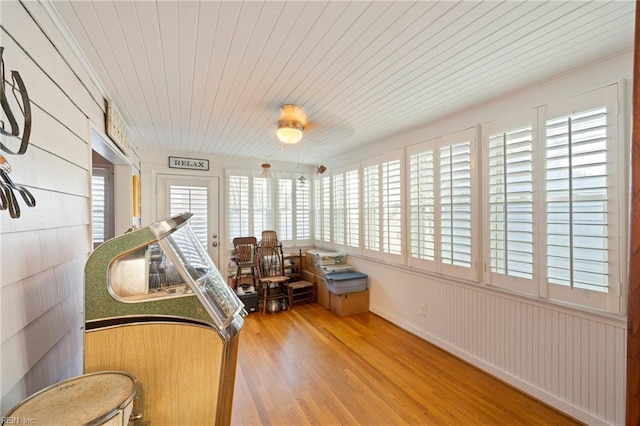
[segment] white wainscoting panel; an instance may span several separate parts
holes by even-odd
[[[626,373],[626,322],[621,318],[594,314],[563,306],[509,294],[489,288],[444,279],[399,267],[381,264],[350,256],[348,261],[369,276],[370,310],[549,404],[589,424],[624,424]],[[426,315],[421,315],[421,304],[426,305]]]

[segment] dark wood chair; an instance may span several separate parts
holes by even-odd
[[[301,280],[301,275],[299,272],[287,277],[290,279],[283,283],[287,296],[288,308],[292,310],[294,305],[303,303],[316,301],[316,288],[314,284],[307,281]],[[279,240],[276,231],[270,230],[266,230],[262,232],[262,238],[258,245],[260,248],[265,247],[271,247],[278,251],[280,258],[284,259],[282,244]],[[283,259],[283,265],[280,271],[282,276],[287,276],[286,270]],[[301,264],[297,266],[301,269]],[[301,260],[301,253],[299,256]]]
[[[256,289],[258,287],[257,260],[256,255],[257,241],[255,237],[238,237],[233,239],[234,252],[233,255],[233,260],[236,265],[236,285],[241,285],[241,281],[243,277],[249,277],[253,280],[253,284]]]
[[[264,246],[259,246],[257,250],[258,277],[259,283],[259,291],[263,305],[263,314],[267,312],[269,300],[278,300],[279,304],[283,300],[288,300],[284,289],[289,280],[288,276],[284,275],[284,267],[282,251],[279,246],[273,246],[268,245]]]

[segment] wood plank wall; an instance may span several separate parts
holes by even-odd
[[[90,215],[91,167],[90,122],[104,132],[104,101],[99,89],[93,85],[40,2],[2,1],[0,5],[0,42],[4,49],[5,70],[18,70],[26,85],[31,101],[33,124],[30,145],[24,156],[5,155],[13,167],[12,180],[28,187],[37,200],[37,206],[31,209],[22,204],[22,217],[12,220],[7,211],[0,211],[0,309],[1,415],[27,396],[53,383],[82,372],[83,334],[83,272],[86,259],[91,249]],[[14,138],[3,137],[3,143],[12,145]]]

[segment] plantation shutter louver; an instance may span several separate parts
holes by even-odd
[[[253,233],[260,241],[262,231],[267,230],[272,230],[274,226],[272,222],[272,179],[253,177]]]
[[[170,212],[171,217],[185,212],[189,212],[193,214],[189,222],[192,229],[200,242],[202,243],[203,247],[207,247],[208,233],[208,192],[206,187],[199,186],[177,185],[172,184],[169,188]]]
[[[333,231],[333,241],[335,244],[344,245],[345,241],[345,218],[344,175],[345,174],[340,173],[333,175]]]
[[[434,183],[434,159],[433,150],[427,150],[409,156],[410,178],[409,188],[410,208],[410,253],[412,258],[430,261],[435,261],[435,206]]]
[[[603,292],[608,290],[609,277],[608,262],[608,202],[607,111],[605,106],[546,121],[546,156],[547,276],[548,283]]]
[[[249,176],[229,176],[228,183],[228,212],[229,242],[235,238],[249,235]]]
[[[533,279],[533,166],[532,149],[533,139],[531,126],[489,136],[489,216],[490,238],[490,263],[492,272],[509,276],[529,279]]]
[[[440,216],[441,233],[440,254],[442,263],[469,268],[471,267],[471,146],[469,142],[461,142],[440,147]]]
[[[400,160],[395,160],[382,163],[381,167],[382,169],[382,238],[383,244],[382,251],[389,254],[400,255],[402,246],[402,217],[401,194],[401,177]]]
[[[360,206],[359,183],[359,174],[358,170],[350,170],[345,173],[345,204],[346,226],[346,245],[355,248],[359,247],[359,238]]]
[[[277,202],[278,208],[277,215],[278,219],[277,226],[277,231],[279,240],[293,240],[293,193],[292,180],[285,178],[278,178],[277,183]]]
[[[304,181],[296,180],[295,202],[296,210],[295,216],[296,218],[295,228],[296,232],[295,239],[299,241],[302,240],[306,240],[310,239],[310,186],[308,181]]]
[[[106,198],[106,184],[105,169],[100,169],[94,168],[92,176],[92,238],[94,247],[95,247],[105,241],[105,216],[106,210],[105,206]]]
[[[379,190],[379,166],[377,164],[363,168],[363,200],[364,240],[364,249],[375,251],[379,251],[380,247],[379,235],[380,231],[379,214],[379,203],[380,199]]]

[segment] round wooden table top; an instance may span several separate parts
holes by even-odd
[[[38,392],[20,403],[9,412],[6,417],[22,419],[22,424],[49,425],[69,425],[102,424],[114,416],[135,398],[136,382],[134,377],[128,373],[117,371],[103,371],[79,376],[57,383]]]

